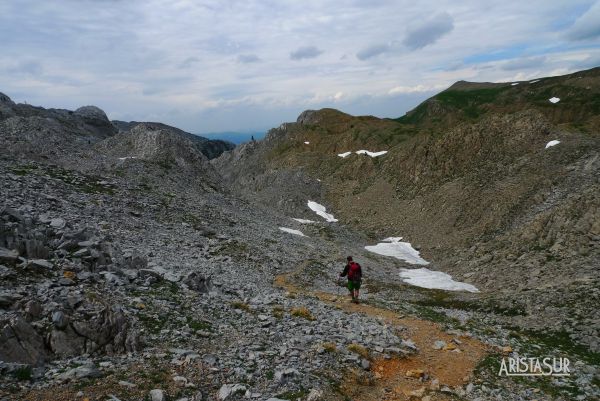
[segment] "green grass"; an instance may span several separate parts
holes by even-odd
[[[14,377],[18,380],[21,381],[30,381],[32,378],[32,367],[30,366],[25,366],[17,369],[13,372]]]
[[[179,295],[179,291],[180,289],[178,285],[172,282],[166,280],[162,280],[155,283],[151,284],[150,289],[151,294],[160,299],[167,300],[177,300]]]
[[[110,195],[114,194],[114,189],[111,187],[104,184],[101,184],[102,178],[98,177],[84,175],[76,172],[67,170],[57,167],[51,167],[45,172],[51,177],[62,181],[76,188],[81,192],[91,194],[103,194]]]
[[[456,309],[468,311],[474,311],[492,313],[505,316],[525,316],[526,312],[522,309],[517,307],[505,307],[497,304],[490,300],[483,300],[475,298],[470,300],[464,299],[458,299],[454,297],[454,295],[442,290],[422,290],[421,292],[426,294],[426,299],[414,301],[415,304],[428,307],[441,307],[451,309]]]
[[[27,165],[23,165],[15,167],[10,168],[11,172],[16,175],[21,176],[25,176],[38,169],[39,168],[35,165],[25,164]]]
[[[478,377],[489,374],[496,376],[500,370],[502,355],[500,354],[489,354],[479,362],[475,369],[475,375]]]
[[[163,169],[163,170],[167,171],[171,170],[174,166],[173,162],[169,160],[160,160],[162,161],[158,161],[155,163]]]
[[[503,86],[503,87],[488,88],[468,90],[447,90],[440,93],[432,98],[448,108],[452,112],[457,109],[462,111],[467,118],[472,119],[476,119],[486,112],[482,105],[498,102],[499,95],[510,87]],[[424,121],[428,111],[429,105],[428,101],[422,103],[408,114],[395,120],[404,124],[418,124]]]
[[[428,105],[426,102],[423,102],[414,109],[407,114],[395,120],[403,124],[417,124],[423,121],[427,113]]]
[[[459,324],[458,320],[448,317],[446,314],[438,312],[429,307],[419,306],[418,305],[414,308],[417,310],[417,314],[424,319],[439,323],[452,324]]]
[[[187,318],[186,316],[187,323],[190,328],[195,331],[201,330],[204,331],[211,331],[213,330],[211,324],[206,322],[195,320],[192,318],[188,316]]]
[[[159,334],[162,329],[166,326],[167,322],[167,318],[161,318],[159,315],[158,318],[144,314],[138,314],[138,318],[144,327],[152,334]]]
[[[280,394],[275,397],[281,399],[285,400],[296,401],[302,399],[306,396],[308,395],[308,391],[305,389],[301,388],[300,390],[296,391],[288,391]]]
[[[531,342],[536,343],[542,347],[542,349],[550,354],[555,353],[559,350],[569,355],[575,356],[593,365],[600,366],[600,353],[596,353],[589,351],[587,347],[572,340],[567,332],[563,331],[553,332],[543,332],[530,330],[522,332]]]

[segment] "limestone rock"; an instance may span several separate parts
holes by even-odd
[[[14,362],[35,365],[39,365],[43,363],[48,359],[48,355],[45,349],[42,337],[33,329],[31,325],[21,318],[16,318],[8,321],[0,322],[0,356],[0,360],[7,362]]]

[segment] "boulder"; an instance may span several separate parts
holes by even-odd
[[[210,277],[206,277],[196,272],[192,272],[183,280],[183,284],[184,284],[190,289],[196,291],[200,293],[207,293],[211,291],[212,285]]]
[[[43,338],[35,331],[31,325],[21,318],[15,318],[0,323],[0,353],[0,360],[6,362],[13,362],[34,365],[42,365],[47,359],[47,353],[44,346]]]
[[[245,385],[241,384],[225,384],[223,385],[222,385],[218,393],[217,398],[222,401],[227,399],[232,396],[236,394],[243,393],[245,393],[247,389]]]
[[[49,344],[50,348],[55,355],[62,357],[74,357],[83,354],[85,350],[85,339],[77,335],[72,328],[68,327],[64,330],[60,330],[54,329],[49,336]]]
[[[64,219],[60,218],[53,218],[50,222],[50,226],[55,229],[61,229],[65,227],[66,223],[66,222]]]
[[[293,368],[286,368],[288,369],[281,370],[276,372],[274,376],[276,382],[283,384],[291,380],[300,374],[298,370]]]
[[[69,320],[67,316],[61,311],[56,311],[52,313],[52,322],[56,328],[60,330],[64,329],[68,326],[69,322]]]
[[[149,392],[149,396],[151,401],[166,401],[167,399],[165,392],[161,389],[154,389]]]
[[[4,308],[6,309],[11,307],[15,302],[19,301],[23,297],[19,294],[9,293],[0,293],[0,308]]]
[[[25,305],[24,310],[28,317],[31,319],[35,320],[41,317],[43,313],[43,309],[42,305],[38,302],[34,300],[29,300]]]
[[[102,374],[94,364],[90,363],[69,370],[59,376],[59,380],[65,381],[76,380],[86,378],[97,378],[102,376]]]
[[[4,248],[0,248],[0,263],[5,263],[9,265],[14,265],[18,259],[19,255],[19,252],[15,250],[11,250]]]

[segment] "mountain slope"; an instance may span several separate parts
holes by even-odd
[[[540,111],[554,124],[565,124],[590,133],[598,132],[600,125],[600,67],[563,76],[508,83],[477,83],[460,81],[426,101],[396,120],[402,123],[428,127],[428,129],[443,128],[465,121],[474,121],[490,113],[511,113],[526,109],[534,109]],[[558,98],[560,107],[548,100],[552,98]]]
[[[484,289],[497,303],[529,311],[519,323],[540,329],[552,321],[558,327],[567,327],[578,332],[578,338],[597,350],[599,344],[586,333],[590,326],[580,323],[589,316],[599,317],[590,305],[581,301],[581,296],[596,297],[594,288],[600,284],[600,212],[597,196],[600,191],[600,137],[597,100],[600,89],[600,69],[516,85],[459,83],[422,104],[399,120],[355,117],[330,109],[303,112],[295,123],[285,124],[270,131],[264,141],[242,147],[213,161],[226,180],[242,195],[276,207],[297,217],[312,216],[305,203],[309,199],[320,199],[341,222],[368,232],[374,240],[399,235],[420,246],[422,254],[440,268]],[[338,154],[362,149],[389,152],[376,158],[354,154],[341,158]],[[553,305],[547,313],[537,313],[538,306]],[[558,104],[548,101],[552,96],[560,97]],[[545,148],[553,140],[561,141],[558,145]],[[563,294],[563,288],[573,289]]]

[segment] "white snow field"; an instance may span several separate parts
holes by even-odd
[[[280,230],[284,232],[300,236],[306,237],[306,235],[301,232],[301,231],[285,227],[279,227]]]
[[[336,222],[339,220],[335,219],[333,215],[326,212],[326,208],[324,206],[317,203],[313,201],[308,201],[307,206],[312,210],[318,215],[324,218],[326,221],[331,222]]]
[[[365,246],[365,249],[371,252],[386,256],[394,257],[408,263],[420,265],[427,265],[430,263],[420,257],[419,251],[415,250],[409,242],[401,242],[402,237],[390,237],[373,246]]]
[[[302,224],[308,224],[315,223],[315,221],[311,220],[304,219],[298,218],[291,218],[294,220]]]
[[[539,82],[539,80],[534,80],[532,81],[528,82],[531,84]]]
[[[561,99],[557,97],[553,97],[549,99],[548,99],[551,103],[555,103],[554,104],[559,102],[560,100]]]
[[[346,152],[338,154],[338,156],[342,158],[346,158],[348,156],[352,154],[353,153],[349,151],[347,152]]]
[[[373,158],[376,157],[377,157],[385,154],[389,152],[387,151],[372,152],[370,151],[365,150],[361,150],[354,152],[357,154],[365,154]]]
[[[519,82],[515,82],[510,84],[512,85],[510,86],[514,86],[519,85]]]
[[[550,141],[546,144],[545,149],[547,149],[554,146],[558,145],[561,142],[558,140],[553,140],[551,141]]]
[[[402,269],[400,276],[405,283],[424,288],[445,290],[450,291],[458,291],[479,292],[479,290],[473,285],[453,280],[450,275],[439,271],[433,271],[426,268],[420,268],[416,269]]]

